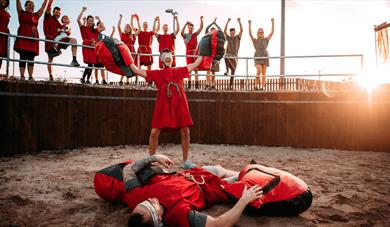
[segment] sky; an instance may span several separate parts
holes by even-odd
[[[390,22],[390,0],[286,0],[286,11],[285,56],[356,54],[364,54],[364,68],[369,69],[375,65],[375,34],[372,26],[386,21]],[[155,16],[160,16],[162,24],[167,23],[172,30],[172,15],[165,13],[165,9],[171,8],[178,12],[180,26],[184,25],[187,20],[195,24],[195,29],[199,28],[200,16],[204,16],[205,27],[218,17],[217,22],[223,29],[228,18],[233,18],[228,27],[239,28],[236,18],[240,17],[243,25],[243,33],[239,55],[243,57],[252,57],[254,53],[254,48],[248,33],[248,20],[252,20],[252,29],[255,33],[258,28],[263,28],[266,35],[271,31],[271,18],[275,18],[275,31],[268,48],[270,56],[280,56],[280,40],[281,4],[279,0],[238,1],[200,0],[196,1],[184,0],[169,1],[135,0],[86,0],[82,1],[70,0],[56,0],[53,5],[61,7],[63,15],[68,15],[71,20],[72,35],[81,43],[80,33],[76,19],[83,5],[88,8],[85,15],[99,15],[106,25],[106,34],[110,35],[112,26],[116,26],[120,14],[124,15],[122,26],[130,19],[130,15],[134,13],[139,14],[141,22],[148,21],[150,28]],[[285,71],[287,75],[329,73],[355,73],[360,71],[360,58],[347,57],[341,58],[309,58],[287,59]],[[81,76],[80,69],[56,67],[54,75],[58,77],[64,77],[70,80]],[[9,28],[12,34],[16,34],[19,24],[17,18],[15,0],[11,0],[10,8],[11,18]],[[279,60],[271,59],[267,74],[272,75],[279,75]],[[59,57],[54,62],[70,63],[71,59],[70,47]],[[185,54],[185,46],[180,34],[176,40],[176,54]],[[35,74],[41,77],[48,78],[46,66],[36,66]],[[239,60],[237,74],[246,74],[246,60]],[[41,61],[47,61],[47,56],[42,42],[40,52],[36,60]],[[254,75],[256,71],[252,59],[248,63],[249,74]],[[39,24],[40,37],[44,39],[42,15]],[[110,73],[109,81],[117,81],[120,77]],[[34,0],[36,11],[41,5],[43,0]],[[154,39],[152,48],[155,53],[158,49],[158,42]],[[177,59],[178,66],[185,65],[185,59]],[[225,63],[221,60],[221,73],[225,72]],[[82,63],[81,48],[78,52],[78,61]],[[15,75],[20,75],[16,64]],[[5,72],[4,65],[0,71]],[[116,31],[115,37],[120,37]],[[155,63],[154,68],[159,67]],[[382,65],[380,60],[378,65]],[[11,75],[13,71],[11,66]]]

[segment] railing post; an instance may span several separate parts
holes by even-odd
[[[13,61],[13,71],[12,76],[15,77],[15,61]],[[15,51],[13,48],[13,59],[15,59]],[[15,44],[16,37],[14,37],[14,42]]]
[[[8,41],[7,46],[7,58],[6,73],[6,77],[9,77],[9,73],[10,57],[10,36],[8,33],[7,39],[7,43]]]
[[[249,71],[249,67],[248,62],[249,58],[245,58],[246,62],[246,78],[245,82],[246,86],[245,84],[246,88],[246,91],[250,90],[248,88],[249,85],[248,84]]]

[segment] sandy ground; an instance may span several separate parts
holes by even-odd
[[[311,187],[314,197],[312,206],[309,210],[297,217],[290,218],[258,217],[242,216],[236,226],[248,227],[253,226],[390,226],[390,153],[383,153],[313,149],[277,148],[272,147],[248,146],[205,145],[191,144],[191,156],[194,162],[202,164],[220,164],[231,169],[239,170],[254,157],[259,163],[286,170],[296,175],[302,179]],[[127,159],[137,159],[143,157],[147,154],[147,146],[121,146],[119,147],[88,148],[66,151],[47,151],[39,154],[0,158],[0,226],[125,226],[129,210],[125,205],[119,204],[114,205],[100,199],[93,190],[93,179],[95,171]],[[180,162],[181,156],[180,145],[165,145],[158,149],[159,153],[168,154],[175,162]],[[214,216],[220,215],[230,207],[226,205],[217,205],[204,212]]]

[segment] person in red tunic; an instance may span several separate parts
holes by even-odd
[[[54,40],[61,31],[62,29],[62,25],[58,20],[61,16],[61,8],[55,6],[51,15],[51,11],[52,5],[54,0],[49,0],[48,4],[45,11],[44,22],[43,27],[46,39],[49,40]],[[45,42],[45,50],[48,55],[48,63],[52,63],[54,58],[60,54],[60,51],[56,50],[55,45],[55,43],[49,42]],[[71,63],[72,66],[80,66],[76,59],[77,53],[77,46],[72,46],[72,53],[73,59]],[[71,37],[67,37],[60,40],[62,42],[69,42],[73,44],[77,44],[77,40]],[[51,81],[53,80],[52,65],[47,66],[49,74],[49,77]],[[59,47],[66,49],[68,45],[59,45]]]
[[[138,31],[134,33],[136,34],[134,35],[138,36],[138,43],[139,45],[137,53],[138,55],[142,54],[152,54],[152,50],[151,47],[153,40],[153,35],[157,32],[154,30],[150,31],[146,31],[148,30],[148,24],[147,22],[143,22],[142,29],[141,31],[140,23],[139,23],[138,24]],[[139,63],[140,67],[144,65],[145,66],[146,66],[148,70],[151,70],[151,66],[153,63],[153,56],[143,56],[141,55],[139,58]],[[158,19],[157,20],[157,16],[154,21],[153,28],[154,29],[156,23]],[[139,22],[139,19],[138,17],[137,20]]]
[[[7,33],[9,33],[8,25],[11,17],[7,9],[9,6],[9,0],[0,0],[0,32]],[[6,58],[8,55],[8,36],[2,35],[0,35],[0,57]],[[2,63],[2,59],[0,59],[0,68],[1,70]]]
[[[132,54],[132,59],[133,57],[134,64],[138,65],[137,60],[137,56],[136,51],[134,45],[136,41],[136,36],[134,32],[133,33],[134,28],[132,27],[133,23],[133,18],[135,17],[134,13],[132,16],[131,14],[131,20],[130,24],[126,24],[124,30],[125,31],[122,31],[121,24],[123,17],[121,14],[117,26],[120,37],[120,40],[127,46]],[[124,76],[121,76],[121,78],[119,84],[122,85]],[[129,78],[126,78],[126,84],[129,84]]]
[[[203,28],[203,16],[201,16],[200,19],[200,27],[194,34],[194,25],[189,21],[188,20],[181,31],[181,35],[183,39],[186,46],[186,55],[196,55],[196,51],[198,43],[197,37],[201,32]],[[198,75],[198,71],[194,69],[195,75],[195,89],[199,89]],[[186,61],[188,65],[194,62],[196,58],[194,57],[186,57]],[[188,81],[188,89],[191,89],[191,75]],[[185,33],[185,30],[188,25],[188,33]]]
[[[158,139],[161,131],[174,130],[180,129],[183,158],[183,167],[184,167],[192,162],[188,158],[188,152],[190,139],[189,132],[189,126],[193,126],[193,122],[190,113],[186,96],[182,85],[184,78],[188,78],[190,73],[202,62],[203,57],[199,56],[195,62],[184,67],[172,68],[172,53],[170,49],[166,49],[161,52],[160,57],[162,60],[164,68],[161,70],[142,70],[135,66],[134,64],[130,65],[132,71],[136,74],[144,78],[149,82],[153,81],[157,85],[158,93],[152,121],[152,127],[149,140],[149,151],[150,155],[155,154],[158,143]]]
[[[224,179],[237,174],[236,172],[227,170],[221,166],[194,167],[188,170],[177,173],[168,173],[158,166],[154,165],[153,168],[150,164],[158,163],[168,168],[173,164],[172,160],[163,155],[154,155],[147,158],[133,162],[123,168],[123,181],[127,192],[122,199],[129,207],[133,209],[128,221],[128,226],[152,226],[156,227],[161,226],[162,223],[167,226],[173,226],[188,227],[192,226],[225,227],[233,226],[238,220],[247,205],[252,202],[262,197],[262,190],[259,185],[255,185],[249,189],[245,186],[241,197],[233,208],[216,218],[210,216],[199,212],[198,211],[217,203],[228,202],[229,198],[222,188],[230,184]],[[151,173],[147,179],[141,179],[140,172]]]
[[[39,18],[41,17],[47,4],[47,0],[44,0],[41,7],[38,11],[34,13],[35,6],[33,1],[28,0],[25,4],[25,10],[23,10],[21,0],[17,0],[16,5],[18,16],[19,22],[19,26],[18,30],[17,35],[31,37],[35,38],[39,38],[38,27]],[[39,55],[39,41],[20,38],[17,38],[14,45],[14,49],[20,56],[20,60],[29,61],[34,61],[35,56]],[[28,62],[28,68],[29,80],[33,80],[34,63]],[[19,64],[21,79],[25,79],[24,75],[26,66],[26,62],[20,62]]]
[[[82,7],[82,10],[79,15],[77,19],[83,41],[82,45],[90,46],[94,47],[97,41],[98,36],[101,31],[99,28],[95,28],[94,17],[90,15],[88,17],[87,15],[86,25],[84,25],[81,21],[82,16],[83,14],[87,9],[86,7]],[[97,64],[97,59],[94,48],[90,48],[84,47],[83,46],[82,51],[84,63],[86,63],[90,68],[85,69],[85,70],[81,79],[80,80],[81,83],[85,83],[90,84],[90,77],[92,73],[92,67],[98,67],[101,65]],[[95,77],[97,73],[97,70],[95,70]]]
[[[179,21],[177,15],[173,18],[175,19],[176,27],[174,32],[170,34],[168,34],[168,32],[169,28],[167,24],[164,24],[162,28],[163,32],[163,34],[159,34],[156,32],[155,35],[159,43],[159,50],[160,54],[164,49],[169,49],[174,55],[175,51],[175,41],[176,37],[180,30]],[[161,18],[157,17],[157,28],[153,29],[156,31],[160,30],[160,19]],[[160,69],[164,67],[160,57],[159,62],[159,67]],[[176,67],[176,61],[174,56],[173,58],[172,67]]]

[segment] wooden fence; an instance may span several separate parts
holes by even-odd
[[[264,91],[272,92],[277,91],[321,91],[321,84],[326,83],[328,87],[334,87],[341,83],[337,82],[323,81],[318,80],[297,78],[290,78],[281,77],[277,78],[266,78],[266,87]],[[230,79],[215,79],[215,90],[220,91],[255,91],[255,79],[239,79],[235,78],[232,85],[232,89],[230,86]],[[207,84],[206,80],[199,80],[199,90],[207,90]],[[139,81],[138,83],[130,82],[130,85],[134,86],[137,85],[148,87],[148,83],[144,81]],[[184,87],[188,88],[188,80],[184,80]],[[193,89],[196,82],[193,79],[191,82]],[[118,82],[114,82],[113,85],[118,85]]]
[[[353,92],[343,92],[333,97],[328,97],[320,92],[229,92],[211,91],[207,92],[193,91],[187,92],[190,109],[194,123],[191,129],[191,142],[209,144],[236,144],[276,146],[288,146],[306,148],[325,148],[355,150],[390,151],[390,93],[386,91],[379,91],[368,96],[366,92],[358,90]],[[128,89],[121,87],[108,87],[73,85],[62,85],[46,83],[0,81],[0,155],[35,152],[47,149],[59,149],[95,146],[105,146],[125,144],[147,144],[156,94],[155,90]],[[162,133],[160,143],[180,143],[179,134],[174,133]]]

